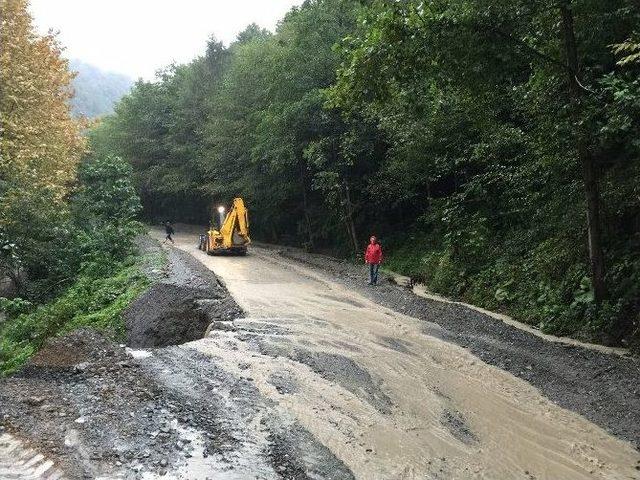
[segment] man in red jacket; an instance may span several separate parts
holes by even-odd
[[[365,263],[369,265],[370,277],[369,285],[377,285],[378,275],[378,271],[383,259],[382,249],[375,236],[371,236],[369,245],[367,247],[365,254]]]

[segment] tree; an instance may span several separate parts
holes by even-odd
[[[3,86],[0,92],[1,128],[0,150],[3,160],[0,165],[0,175],[2,179],[4,192],[26,189],[45,189],[52,192],[55,202],[62,202],[75,175],[75,167],[84,148],[84,142],[80,134],[82,125],[70,116],[69,100],[72,96],[70,85],[73,77],[67,67],[67,61],[61,57],[61,50],[53,34],[39,37],[34,31],[25,0],[2,0],[0,6],[2,13],[0,67],[0,80]]]
[[[63,274],[63,255],[57,255],[48,244],[55,240],[64,244],[70,234],[65,225],[68,217],[66,202],[85,143],[81,134],[82,124],[71,117],[69,103],[72,94],[70,83],[73,77],[67,68],[67,62],[61,56],[61,49],[53,35],[39,36],[35,33],[25,0],[1,0],[0,55],[0,169],[0,236],[9,240],[20,257],[21,265],[33,279],[58,278]]]
[[[631,37],[638,18],[638,8],[623,0],[611,2],[560,2],[551,10],[546,2],[489,2],[482,0],[449,0],[441,2],[372,2],[358,30],[344,41],[345,61],[339,73],[339,81],[332,91],[333,104],[348,112],[362,112],[376,120],[391,143],[387,175],[400,168],[404,175],[398,178],[401,189],[425,200],[420,204],[427,230],[440,230],[450,256],[466,265],[457,293],[468,291],[473,273],[468,267],[486,262],[482,257],[468,257],[475,250],[485,258],[492,243],[516,246],[525,257],[555,237],[556,241],[582,243],[585,248],[565,257],[567,270],[540,271],[540,285],[565,278],[574,269],[574,290],[581,292],[581,251],[587,252],[586,270],[591,276],[591,295],[574,294],[576,312],[581,301],[592,298],[597,306],[606,299],[605,248],[614,241],[605,237],[601,213],[603,209],[599,186],[607,170],[626,158],[619,145],[606,144],[602,125],[612,111],[600,88],[616,75],[611,44],[625,45],[621,51],[633,51],[630,42],[618,42]],[[509,241],[509,232],[519,233],[519,241]],[[560,304],[569,296],[567,292],[556,298]],[[490,240],[498,234],[508,243]],[[503,280],[514,290],[513,278]],[[489,258],[502,256],[499,248]],[[498,275],[504,275],[504,269],[494,268]],[[533,271],[541,269],[539,257]],[[584,193],[578,197],[580,182]]]
[[[630,0],[564,0],[551,4],[543,0],[503,0],[373,1],[312,0],[290,10],[273,34],[251,25],[227,48],[212,40],[203,56],[187,65],[172,66],[153,83],[140,82],[93,134],[103,151],[113,151],[132,163],[147,216],[209,215],[211,206],[242,194],[250,205],[253,237],[351,256],[360,252],[360,240],[372,232],[385,239],[390,266],[426,282],[434,290],[492,308],[502,308],[550,332],[606,335],[614,343],[631,334],[640,308],[640,218],[639,69],[637,58],[638,4]]]

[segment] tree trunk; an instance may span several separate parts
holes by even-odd
[[[344,184],[345,190],[345,198],[346,218],[347,226],[350,237],[355,255],[358,255],[359,247],[357,235],[353,218],[353,206],[351,200],[349,187],[347,182],[345,180]]]
[[[304,165],[301,165],[300,170],[300,178],[302,191],[303,209],[307,231],[308,237],[308,241],[309,249],[312,250],[314,249],[313,231],[312,230],[311,220],[308,208],[308,202],[306,180],[306,175],[304,169]]]
[[[598,304],[606,297],[605,273],[600,214],[601,205],[598,172],[594,156],[589,150],[584,129],[580,125],[581,115],[581,99],[583,95],[583,90],[579,80],[579,64],[573,17],[571,6],[571,0],[562,0],[559,5],[562,21],[562,31],[567,62],[566,68],[568,79],[568,85],[572,111],[572,118],[576,132],[576,148],[581,166],[586,200],[587,215],[588,244],[592,284],[596,303]]]

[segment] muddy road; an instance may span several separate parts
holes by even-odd
[[[167,247],[169,265],[149,292],[133,305],[127,317],[130,348],[111,346],[99,338],[78,334],[71,350],[88,354],[42,369],[37,362],[0,385],[0,402],[6,431],[0,439],[0,473],[12,470],[4,453],[20,451],[26,465],[48,470],[41,476],[23,474],[20,478],[350,479],[640,479],[640,454],[638,450],[638,377],[622,381],[640,371],[636,360],[575,348],[533,343],[530,350],[519,348],[517,342],[545,342],[539,339],[518,338],[510,328],[437,303],[414,303],[412,294],[390,285],[367,288],[355,268],[304,254],[254,246],[246,257],[210,257],[196,249],[194,233],[177,234],[175,246]],[[553,367],[536,361],[531,350],[573,369],[572,360],[586,363],[561,396],[557,380],[542,381],[538,376],[557,377]],[[603,387],[590,387],[580,375],[592,368]],[[590,407],[590,398],[610,400],[607,408]],[[39,357],[69,357],[49,347]],[[456,322],[471,325],[476,342]],[[584,415],[593,410],[600,412],[589,420]],[[497,328],[497,337],[482,331]],[[512,358],[501,368],[504,356]]]
[[[528,383],[484,363],[464,349],[438,338],[439,327],[385,308],[335,281],[326,273],[283,258],[272,250],[254,247],[246,258],[206,256],[195,249],[192,235],[178,235],[176,247],[191,254],[223,279],[228,289],[245,312],[246,318],[235,320],[232,328],[211,329],[207,338],[189,345],[235,376],[249,376],[262,395],[289,414],[342,461],[359,478],[635,478],[639,453],[628,443],[615,439],[582,417],[557,407]]]

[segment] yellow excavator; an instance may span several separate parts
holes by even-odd
[[[242,198],[234,198],[231,210],[224,216],[224,207],[219,207],[218,211],[220,215],[220,229],[217,230],[212,226],[206,234],[200,235],[199,249],[210,255],[222,254],[243,255],[247,254],[247,247],[251,241],[249,235],[249,228],[248,211],[245,206]],[[214,220],[211,225],[216,225]]]

